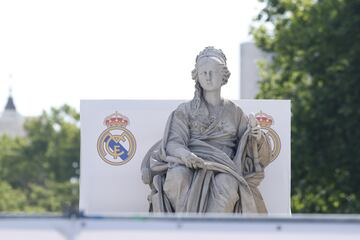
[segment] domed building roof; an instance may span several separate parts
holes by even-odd
[[[25,118],[22,116],[16,111],[16,107],[14,103],[13,97],[11,96],[11,92],[10,92],[7,103],[6,104],[3,113],[1,114],[0,121],[0,135],[5,134],[6,134],[13,137],[16,136],[25,136],[26,134],[23,126]]]

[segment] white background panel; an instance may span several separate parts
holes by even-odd
[[[150,192],[149,186],[142,184],[140,167],[143,158],[150,147],[162,137],[167,119],[171,112],[183,101],[171,100],[82,100],[80,108],[81,120],[81,165],[80,188],[80,209],[86,214],[91,215],[98,214],[109,215],[126,212],[148,212],[147,196]],[[291,126],[290,119],[290,100],[234,100],[243,110],[247,115],[251,112],[257,113],[261,110],[274,118],[274,124],[272,128],[279,134],[281,141],[281,150],[278,158],[265,169],[265,178],[260,187],[270,214],[290,214],[290,130]],[[135,156],[128,163],[118,166],[110,165],[101,159],[97,151],[97,139],[106,128],[103,124],[105,118],[116,111],[129,118],[130,123],[127,127],[134,135],[137,143]]]

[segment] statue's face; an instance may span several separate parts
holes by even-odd
[[[204,91],[212,91],[220,89],[222,85],[223,81],[223,67],[216,58],[212,58],[211,57],[207,58],[204,58],[199,61],[198,64],[197,70],[198,74],[198,80],[200,84]]]

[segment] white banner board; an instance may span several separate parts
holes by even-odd
[[[112,215],[127,212],[148,212],[147,196],[150,192],[149,187],[142,182],[140,168],[142,160],[146,153],[156,142],[162,138],[167,119],[172,111],[183,101],[169,100],[82,100],[80,106],[81,128],[81,163],[80,186],[80,209],[86,215]],[[290,214],[290,133],[291,125],[290,100],[238,100],[234,103],[239,105],[246,114],[253,113],[262,113],[258,116],[266,116],[271,119],[272,125],[263,130],[268,132],[273,146],[274,161],[265,169],[265,178],[259,187],[270,214]],[[112,149],[113,155],[109,155],[100,143],[108,139],[112,123],[111,116],[121,116],[126,125],[126,135],[117,134],[111,129],[115,137],[124,137],[122,145],[117,145],[118,140],[109,145]],[[124,156],[131,160],[125,162],[120,158]]]

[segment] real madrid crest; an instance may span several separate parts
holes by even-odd
[[[108,128],[102,132],[98,139],[97,144],[97,149],[100,157],[107,163],[113,165],[122,165],[130,161],[133,157],[135,153],[136,149],[136,143],[134,135],[125,127],[129,124],[129,119],[117,112],[116,112],[105,118],[104,124]]]
[[[261,110],[259,113],[255,114],[255,117],[258,121],[260,125],[261,129],[263,129],[268,135],[270,137],[272,150],[271,157],[271,161],[275,160],[279,154],[280,152],[281,147],[281,143],[279,135],[275,132],[275,130],[271,128],[274,122],[273,117],[268,114],[264,113]]]

